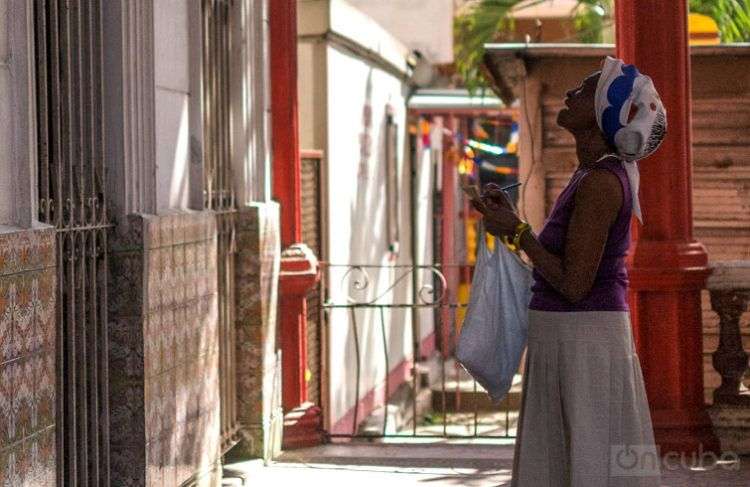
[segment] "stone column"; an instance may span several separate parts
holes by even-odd
[[[657,443],[663,453],[670,451],[688,452],[717,449],[718,445],[704,406],[702,368],[702,323],[700,294],[708,274],[706,249],[693,238],[692,215],[691,102],[690,64],[687,36],[687,0],[631,0],[616,2],[617,38],[617,54],[627,62],[633,63],[645,74],[651,76],[664,102],[668,116],[668,132],[662,145],[655,155],[641,162],[641,201],[645,225],[640,228],[630,271],[634,332],[642,365]]]

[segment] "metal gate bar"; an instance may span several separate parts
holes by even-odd
[[[109,486],[109,451],[107,325],[107,230],[110,226],[105,202],[102,112],[101,3],[94,0],[40,0],[33,2],[34,10],[38,116],[38,163],[39,219],[57,228],[57,342],[56,415],[58,474],[58,486]]]
[[[215,211],[217,220],[217,276],[218,286],[220,411],[222,451],[226,451],[238,441],[239,428],[236,399],[235,330],[235,234],[236,206],[231,163],[231,133],[229,77],[230,71],[230,16],[231,0],[203,0],[204,45],[203,58],[204,144],[205,208]]]

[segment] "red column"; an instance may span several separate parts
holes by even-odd
[[[672,451],[687,452],[719,450],[704,404],[702,352],[702,319],[700,294],[708,274],[706,249],[692,237],[691,91],[687,20],[687,0],[630,0],[616,2],[617,40],[617,55],[638,67],[640,71],[652,77],[666,107],[668,122],[667,136],[656,154],[642,162],[640,197],[644,215],[644,226],[640,227],[630,275],[635,315],[634,328],[657,440],[662,454]]]
[[[301,218],[300,213],[301,189],[298,111],[297,71],[297,11],[296,0],[274,0],[269,3],[269,18],[272,113],[273,187],[274,196],[281,204],[281,244],[285,248],[301,240]]]
[[[279,324],[281,331],[282,365],[282,401],[285,414],[283,442],[282,447],[286,449],[313,445],[323,441],[321,409],[308,402],[306,371],[307,328],[306,317],[306,296],[318,280],[318,261],[307,246],[301,243],[301,170],[298,125],[297,58],[297,25],[296,0],[274,0],[269,3],[272,130],[273,142],[273,191],[275,199],[280,203],[282,252],[279,285]]]

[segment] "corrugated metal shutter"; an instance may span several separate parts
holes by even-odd
[[[321,205],[320,180],[321,154],[313,152],[309,153],[305,152],[302,156],[301,165],[301,199],[302,241],[319,257],[321,253]],[[307,368],[310,372],[308,386],[309,400],[316,404],[321,404],[321,310],[320,306],[321,294],[320,286],[316,286],[309,294],[307,299]]]

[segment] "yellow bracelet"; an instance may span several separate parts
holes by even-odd
[[[530,228],[530,224],[522,220],[516,227],[514,235],[512,242],[513,246],[518,250],[520,250],[520,240],[524,232],[529,231],[531,227]]]
[[[517,248],[510,239],[506,235],[502,235],[501,238],[502,243],[512,252],[517,252],[518,250]]]

